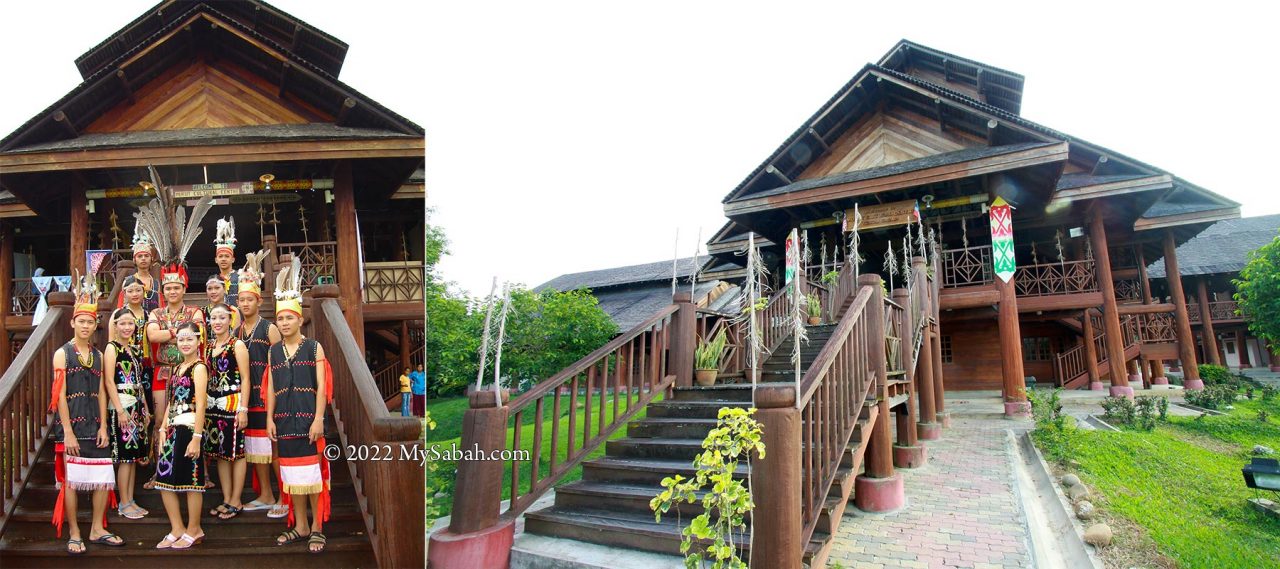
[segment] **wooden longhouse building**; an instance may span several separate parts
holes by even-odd
[[[1147,266],[1160,262],[1169,274],[1181,274],[1174,250],[1213,223],[1238,218],[1240,205],[1150,165],[1020,117],[1023,76],[904,40],[877,61],[864,67],[722,201],[728,221],[710,240],[702,278],[740,286],[745,280],[741,252],[752,233],[774,280],[767,305],[756,317],[766,352],[755,367],[744,355],[747,332],[736,312],[696,305],[687,290],[593,353],[523,393],[473,393],[462,437],[465,448],[528,450],[530,464],[460,462],[451,526],[432,535],[428,562],[440,568],[535,562],[541,554],[528,542],[511,543],[513,523],[523,515],[526,534],[668,553],[679,552],[680,527],[670,514],[656,524],[648,505],[666,475],[691,475],[690,465],[721,407],[756,407],[769,453],[737,472],[753,483],[752,539],[735,541],[755,568],[822,566],[848,499],[864,510],[882,512],[905,506],[902,479],[894,470],[927,463],[926,442],[943,436],[948,422],[944,390],[1000,390],[1007,415],[1028,413],[1024,390],[1030,384],[1102,389],[1129,396],[1137,382],[1165,384],[1164,365],[1184,363],[1187,388],[1198,388],[1195,342],[1180,278],[1154,289]],[[792,284],[821,300],[819,324],[808,326],[797,372],[789,316],[796,312],[788,286],[779,281],[792,229],[804,231],[812,256]],[[720,372],[732,379],[707,388],[692,385],[693,349],[722,329],[732,338]],[[493,435],[545,416],[567,407],[586,409],[584,431],[578,438],[572,413],[568,429],[535,430],[532,446]],[[670,277],[670,263],[653,263],[651,276],[635,275],[636,267],[617,269],[632,282],[660,282]],[[554,504],[536,510],[534,502],[555,486]],[[545,285],[588,285],[569,274]],[[580,463],[581,481],[560,483]],[[588,456],[603,446],[605,457]],[[599,293],[613,295],[614,282]]]
[[[338,80],[349,45],[264,2],[165,0],[109,36],[75,61],[84,81],[0,141],[0,389],[1,446],[6,457],[0,528],[0,565],[52,566],[67,557],[48,527],[52,490],[52,444],[44,440],[50,418],[39,403],[49,400],[52,353],[69,337],[70,293],[49,292],[45,318],[33,326],[32,317],[40,298],[33,275],[95,274],[106,296],[100,304],[104,315],[115,306],[120,280],[134,270],[130,246],[136,208],[151,197],[140,183],[154,165],[164,184],[174,186],[179,198],[216,200],[189,255],[188,304],[205,305],[204,281],[214,273],[214,219],[230,216],[237,220],[237,269],[248,252],[267,249],[266,272],[292,258],[302,258],[308,336],[321,340],[335,375],[335,404],[327,437],[343,444],[414,447],[422,436],[418,420],[388,413],[386,398],[399,396],[398,376],[405,366],[422,362],[424,186],[424,129]],[[245,516],[209,531],[209,541],[182,556],[190,566],[238,565],[295,566],[408,566],[422,563],[423,473],[418,461],[374,463],[336,461],[329,545],[325,555],[285,554],[270,542],[279,522]],[[104,548],[90,548],[91,564],[142,567],[166,562],[153,551],[132,547],[108,555]],[[145,520],[118,520],[129,541],[162,537],[167,526],[157,498]],[[274,315],[273,277],[264,279],[264,317]]]

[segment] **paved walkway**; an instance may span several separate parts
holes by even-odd
[[[928,442],[928,465],[916,470],[897,470],[904,475],[908,506],[900,512],[884,515],[866,514],[850,505],[836,535],[828,566],[842,566],[849,569],[902,567],[923,568],[959,567],[996,569],[1032,567],[1027,522],[1015,487],[1012,442],[1007,431],[1011,429],[1017,434],[1032,427],[1030,422],[1003,419],[1000,398],[983,395],[976,397],[948,394],[946,408],[952,412],[952,427],[943,431],[943,440]]]

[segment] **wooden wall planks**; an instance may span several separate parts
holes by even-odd
[[[939,132],[936,120],[899,108],[891,107],[883,111],[869,115],[853,125],[831,145],[831,150],[805,169],[798,179],[819,178],[835,174],[860,170],[981,145],[981,141],[953,130]]]

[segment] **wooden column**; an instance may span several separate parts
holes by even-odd
[[[998,320],[1002,368],[1002,392],[1006,417],[1027,416],[1030,412],[1030,407],[1025,395],[1025,380],[1019,318],[1018,319],[1015,276],[1006,282],[998,277],[993,281],[1000,294],[998,313]]]
[[[1101,378],[1098,366],[1098,356],[1094,339],[1097,334],[1093,326],[1093,320],[1089,310],[1085,310],[1082,320],[1082,326],[1084,337],[1084,354],[1091,390],[1101,390],[1104,388]]]
[[[1247,333],[1243,330],[1236,330],[1236,341],[1238,354],[1239,368],[1243,369],[1252,367],[1247,342]]]
[[[668,370],[676,376],[675,387],[689,387],[693,385],[693,369],[695,361],[696,339],[696,305],[692,304],[691,294],[687,291],[678,291],[674,297],[674,303],[678,305],[677,311],[673,316],[670,343],[670,360]]]
[[[88,241],[89,221],[87,209],[87,201],[84,188],[74,184],[71,191],[70,200],[70,235],[69,258],[69,274],[74,275],[78,271],[82,276],[85,272],[85,252],[88,248]]]
[[[399,342],[400,346],[400,359],[402,368],[409,368],[411,365],[411,355],[412,348],[410,338],[408,320],[401,321]]]
[[[1184,372],[1184,389],[1203,389],[1204,385],[1199,376],[1194,351],[1195,344],[1186,308],[1185,299],[1176,254],[1176,244],[1172,230],[1166,230],[1163,241],[1164,259],[1166,270],[1166,281],[1169,287],[1170,300],[1175,306],[1179,355]]]
[[[755,417],[762,427],[762,440],[767,450],[765,458],[751,457],[753,495],[757,511],[767,515],[753,516],[754,534],[750,567],[758,569],[787,568],[799,569],[803,558],[802,487],[801,419],[800,410],[796,408],[796,393],[793,385],[773,384],[757,388],[755,405],[758,410]]]
[[[1138,260],[1140,284],[1143,304],[1152,304],[1152,297],[1149,278],[1146,265],[1144,253],[1144,244],[1136,244],[1135,247]]]
[[[1089,235],[1094,253],[1098,284],[1103,296],[1103,319],[1108,366],[1111,384],[1110,392],[1111,396],[1125,396],[1132,397],[1133,391],[1129,385],[1125,369],[1124,346],[1113,282],[1105,227],[1100,209],[1095,208],[1091,214]]]
[[[1154,385],[1168,385],[1168,381],[1165,372],[1164,366],[1162,360],[1151,360],[1150,362],[1152,370],[1152,376],[1151,383]]]
[[[925,447],[918,444],[917,415],[916,371],[910,365],[905,370],[905,378],[908,383],[908,400],[894,409],[896,417],[896,443],[893,447],[893,465],[898,468],[912,468],[922,466],[925,461]],[[910,306],[907,288],[898,288],[892,292],[893,301],[902,306]],[[898,330],[911,330],[913,326],[910,311],[902,310]],[[906,346],[908,342],[904,339],[899,347]]]
[[[14,236],[11,224],[0,220],[0,370],[7,369],[16,354],[11,354],[11,344],[7,327],[5,322],[12,305],[14,262],[13,263]]]
[[[945,391],[943,377],[943,370],[941,346],[940,323],[933,326],[935,333],[935,341],[933,345],[932,357],[934,361],[934,383],[936,414],[939,424],[945,428],[950,427],[950,420],[949,413],[945,409]]]
[[[428,565],[434,567],[469,566],[478,562],[486,566],[507,566],[514,527],[514,521],[500,522],[504,462],[495,460],[458,460],[452,515],[448,528],[437,531],[430,536],[431,546],[428,551]],[[507,425],[509,393],[505,390],[500,391],[501,405],[491,389],[480,392],[472,391],[468,393],[469,405],[462,418],[462,431],[461,442],[465,449],[478,448],[487,451],[504,448],[504,437]]]
[[[351,160],[339,160],[334,171],[334,202],[337,231],[337,278],[341,296],[339,300],[346,320],[362,352],[365,348],[365,340],[362,307],[360,244],[357,227],[357,216],[354,196],[355,192]]]
[[[1273,345],[1268,349],[1269,363],[1270,371],[1276,372],[1280,372],[1280,346]]]
[[[1150,368],[1148,360],[1145,356],[1140,356],[1135,362],[1139,364],[1138,367],[1140,375],[1139,379],[1142,381],[1144,388],[1149,388],[1152,384],[1152,379],[1150,373]]]
[[[1137,383],[1141,386],[1141,379],[1139,368],[1139,359],[1134,359],[1126,362],[1128,374],[1127,378],[1129,383]]]
[[[884,319],[880,317],[871,317],[866,322],[868,364],[876,381],[874,388],[878,400],[877,413],[864,458],[865,472],[855,478],[855,505],[862,510],[872,512],[885,512],[900,509],[905,503],[905,489],[902,476],[895,473],[892,457],[892,441],[889,424],[890,414],[887,386],[887,362],[884,347]],[[884,304],[881,279],[877,274],[859,276],[858,287],[872,287],[872,293],[868,308],[872,310],[866,314],[877,315]]]
[[[917,372],[916,376],[920,406],[920,415],[918,419],[918,429],[919,437],[924,440],[938,440],[941,436],[941,427],[936,417],[935,395],[933,378],[934,374],[932,353],[934,340],[932,333],[927,326],[923,331],[922,345],[917,361]]]
[[[1208,364],[1223,365],[1223,360],[1214,328],[1207,291],[1206,279],[1202,277],[1197,279],[1197,293],[1202,325],[1203,351]],[[1168,280],[1174,277],[1167,277]]]

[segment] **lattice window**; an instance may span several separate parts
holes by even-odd
[[[1049,338],[1043,337],[1031,337],[1022,339],[1023,355],[1024,361],[1049,361],[1052,356],[1051,343]]]
[[[952,340],[952,336],[948,335],[943,335],[940,337],[941,347],[941,355],[942,363],[947,364],[953,363]]]

